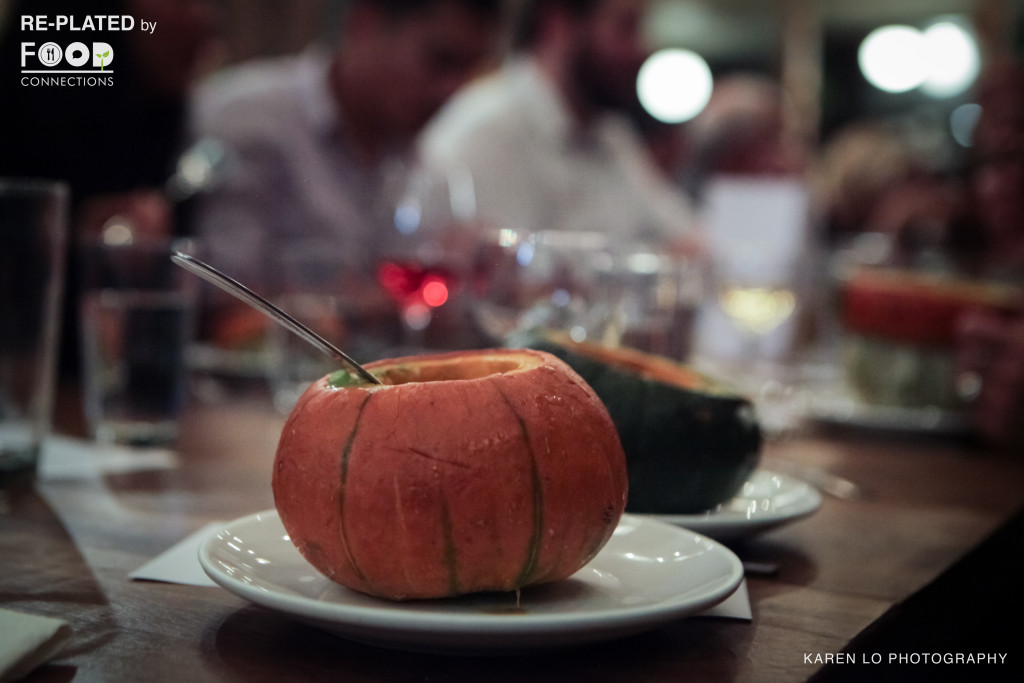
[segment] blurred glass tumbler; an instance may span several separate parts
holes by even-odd
[[[694,311],[700,296],[702,275],[697,264],[641,242],[617,241],[599,232],[547,230],[523,235],[509,229],[483,238],[472,277],[476,322],[490,338],[500,343],[513,333],[538,328],[567,332],[574,341],[590,340],[612,346],[624,346],[681,360],[688,357]]]
[[[551,329],[572,333],[575,338],[586,338],[603,325],[609,310],[599,299],[601,279],[611,266],[612,260],[606,235],[598,232],[547,230],[530,233],[508,229],[487,232],[481,240],[473,268],[472,284],[474,313],[477,324],[494,343],[502,343],[515,332],[537,328]]]
[[[603,287],[606,299],[612,302],[604,326],[601,341],[607,345],[627,347],[681,361],[689,358],[696,309],[703,289],[702,274],[699,264],[682,256],[670,254],[643,244],[622,246],[615,255],[614,265],[608,275],[609,283]]]
[[[141,446],[170,444],[178,437],[179,417],[187,396],[187,348],[194,336],[199,280],[170,261],[172,251],[195,253],[195,246],[188,240],[140,237],[108,231],[103,237],[83,244],[80,310],[83,361],[84,409],[92,434],[99,442]]]
[[[0,478],[20,472],[34,472],[43,438],[50,428],[54,389],[67,233],[67,186],[59,182],[0,178]]]

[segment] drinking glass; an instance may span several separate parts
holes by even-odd
[[[709,185],[704,210],[710,269],[710,285],[698,325],[697,346],[702,355],[739,362],[744,375],[760,360],[780,360],[792,354],[796,340],[794,318],[799,310],[813,258],[809,245],[809,202],[807,189],[802,179],[722,176]]]
[[[703,276],[697,264],[652,244],[627,240],[617,243],[606,234],[594,231],[548,230],[525,233],[506,229],[486,233],[481,241],[471,278],[474,319],[491,343],[502,343],[517,333],[535,329],[562,331],[578,342],[587,340],[609,346],[625,346],[679,360],[688,357],[694,317],[701,296]]]
[[[100,442],[139,446],[156,446],[172,444],[178,436],[178,421],[187,397],[187,350],[194,337],[197,309],[198,279],[173,263],[169,256],[175,251],[196,254],[196,244],[190,240],[134,235],[127,231],[107,230],[101,237],[82,243],[80,314],[83,361],[84,410],[93,436]]]
[[[618,246],[613,252],[612,270],[604,278],[609,282],[601,287],[600,299],[610,303],[611,311],[603,326],[601,342],[607,345],[628,347],[680,361],[688,361],[697,309],[704,289],[704,274],[700,262],[683,255],[666,251],[653,244],[627,242]]]
[[[757,264],[753,250],[747,247],[741,247],[746,253],[728,261],[721,261],[713,265],[713,275],[717,302],[746,342],[746,357],[757,356],[760,350],[760,340],[775,330],[796,311],[797,303],[795,277],[797,269],[796,264]]]
[[[612,302],[600,296],[603,285],[608,284],[613,262],[606,235],[595,232],[551,230],[527,232],[508,229],[485,231],[478,246],[471,278],[474,320],[490,342],[501,343],[515,332],[541,328],[564,331],[578,341],[600,335],[613,310]]]
[[[451,349],[473,345],[466,322],[463,288],[474,240],[471,222],[475,212],[470,175],[457,171],[440,172],[426,169],[414,169],[405,175],[392,202],[378,251],[376,274],[379,283],[397,307],[404,334],[403,351],[413,352],[425,349]]]
[[[0,179],[0,479],[34,473],[43,439],[50,427],[56,368],[67,227],[67,186],[58,182],[18,179]]]

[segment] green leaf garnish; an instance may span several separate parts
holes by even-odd
[[[327,381],[328,385],[334,388],[344,388],[371,384],[359,376],[349,372],[348,370],[342,369],[334,372],[329,375]]]

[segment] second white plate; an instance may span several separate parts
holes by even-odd
[[[631,635],[707,609],[728,597],[744,578],[741,562],[729,549],[703,536],[647,517],[624,515],[608,544],[589,564],[567,580],[524,589],[518,609],[514,593],[486,593],[445,600],[391,602],[351,591],[326,579],[300,556],[286,533],[275,510],[233,520],[202,543],[199,561],[213,581],[241,597],[355,641],[393,648],[444,653],[501,653],[543,650]]]
[[[748,479],[740,491],[734,498],[712,510],[703,513],[680,515],[652,515],[660,519],[721,541],[730,541],[762,532],[798,520],[815,512],[821,504],[821,496],[816,488],[800,480],[759,468]]]
[[[927,434],[941,436],[963,436],[971,433],[971,424],[967,412],[929,407],[907,407],[873,406],[858,401],[848,396],[824,396],[819,398],[809,412],[809,418],[821,424],[865,430],[873,430],[911,434]]]

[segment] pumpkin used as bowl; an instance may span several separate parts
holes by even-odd
[[[576,342],[561,333],[535,331],[509,339],[509,344],[547,351],[566,361],[594,390],[607,407],[619,433],[627,460],[630,493],[627,511],[640,513],[689,514],[708,510],[734,497],[756,467],[760,456],[762,437],[753,404],[726,386],[684,364],[666,358],[626,348],[612,348],[585,342]]]
[[[362,592],[395,600],[445,597],[480,591],[513,591],[525,586],[567,578],[594,557],[609,539],[624,510],[628,488],[624,456],[612,419],[592,389],[561,360],[540,351],[497,349],[402,358],[371,363],[366,367],[384,383],[375,385],[356,380],[343,370],[318,380],[302,395],[283,428],[274,466],[273,487],[276,508],[291,539],[305,559],[333,581]]]

